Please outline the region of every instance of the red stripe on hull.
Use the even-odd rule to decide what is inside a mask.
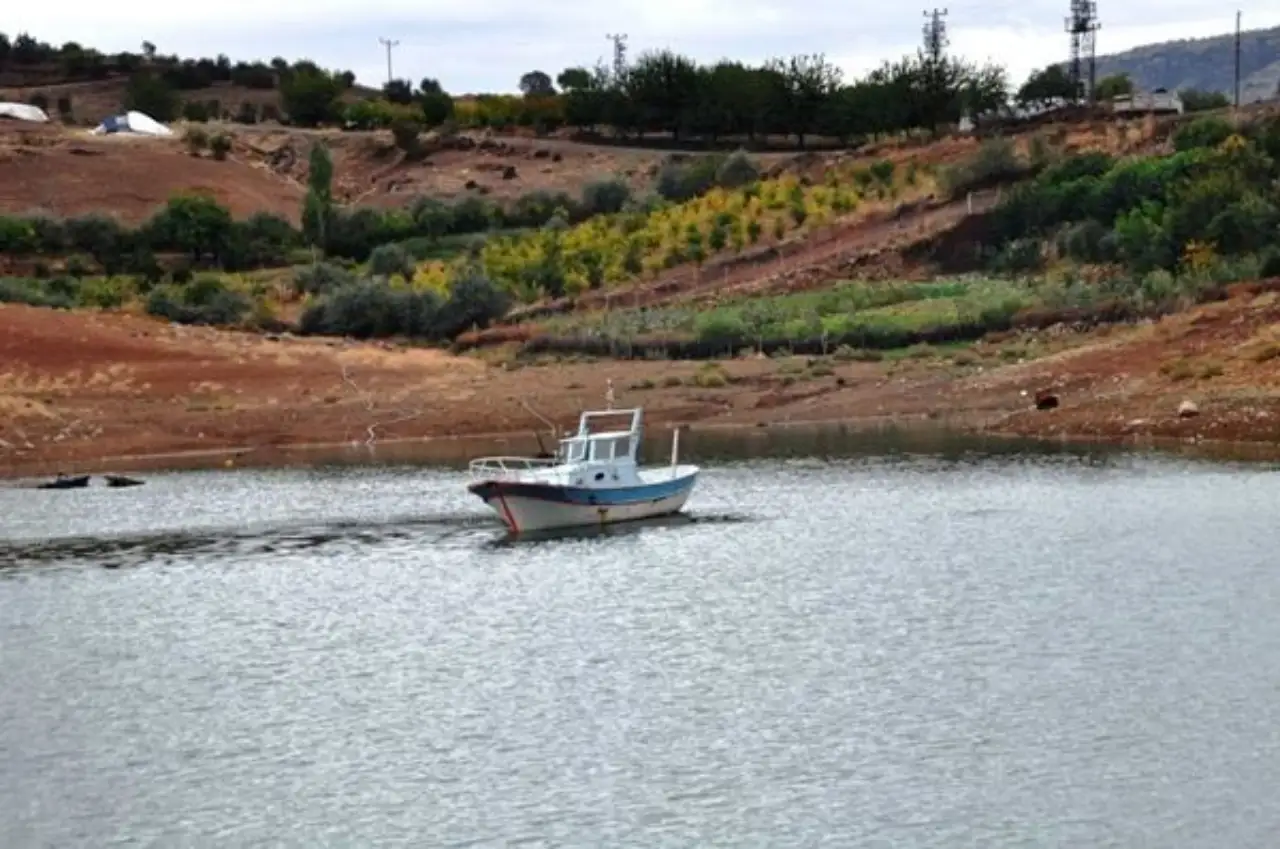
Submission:
[[[518,526],[503,495],[499,494],[499,499],[503,515],[510,529],[514,532],[519,532]]]

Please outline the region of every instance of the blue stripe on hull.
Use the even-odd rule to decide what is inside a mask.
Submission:
[[[470,491],[485,501],[499,496],[510,497],[520,497],[557,503],[592,506],[614,506],[655,501],[673,496],[692,487],[697,474],[686,477],[639,486],[596,489],[581,487],[568,487],[550,484],[503,481],[489,481],[476,483],[469,486]]]

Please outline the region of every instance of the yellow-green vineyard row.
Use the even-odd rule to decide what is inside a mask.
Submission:
[[[832,169],[822,184],[808,185],[804,179],[790,173],[736,190],[715,189],[695,200],[648,210],[596,217],[572,227],[554,222],[538,231],[491,239],[481,249],[479,259],[486,274],[519,300],[529,302],[545,295],[571,294],[655,275],[664,269],[687,262],[700,263],[718,254],[738,251],[764,240],[780,240],[804,228],[815,229],[875,204],[927,194],[934,186],[932,177],[911,167],[899,172],[886,162],[874,170]],[[460,257],[448,262],[430,261],[417,265],[413,287],[448,290],[449,282],[471,257]]]

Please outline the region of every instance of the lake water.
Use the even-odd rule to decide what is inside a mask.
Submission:
[[[139,489],[0,493],[0,847],[197,846],[967,846],[1266,847],[1280,831],[1280,477],[1273,468],[1115,455],[953,453],[710,464],[683,520],[609,534],[511,544],[454,472],[402,468],[155,474]]]

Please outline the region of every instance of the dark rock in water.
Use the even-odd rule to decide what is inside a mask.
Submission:
[[[74,476],[70,477],[59,474],[55,480],[36,485],[38,489],[62,489],[83,488],[87,486],[90,479],[90,475]]]
[[[1046,390],[1041,390],[1036,392],[1035,397],[1035,405],[1037,410],[1050,410],[1059,407],[1059,400],[1056,394]]]
[[[143,481],[138,480],[124,476],[116,475],[105,475],[104,477],[107,483],[108,487],[118,488],[119,487],[128,487],[142,485]]]

